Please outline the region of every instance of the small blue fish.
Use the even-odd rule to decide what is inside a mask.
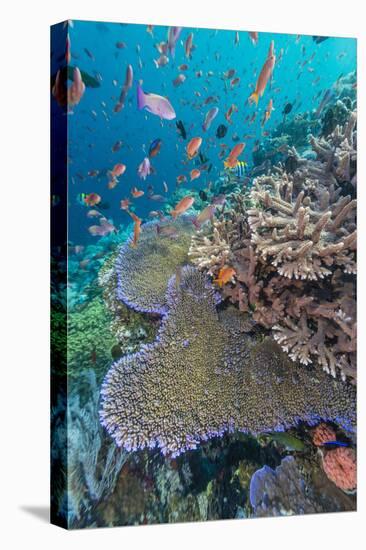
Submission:
[[[338,441],[334,440],[336,441],[328,441],[324,443],[323,444],[324,447],[329,447],[336,446],[343,447],[347,447],[350,445],[347,443]]]

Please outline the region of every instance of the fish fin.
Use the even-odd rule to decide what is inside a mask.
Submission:
[[[253,92],[250,96],[249,98],[249,102],[251,103],[255,102],[256,105],[258,105],[259,96],[257,92]]]
[[[141,86],[138,83],[137,88],[137,105],[139,110],[143,109],[144,108],[146,104],[145,99],[145,95],[143,91]]]
[[[177,215],[175,211],[173,209],[171,212],[170,210],[170,214],[174,220],[176,219]]]

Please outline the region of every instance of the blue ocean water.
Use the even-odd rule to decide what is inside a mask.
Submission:
[[[236,134],[247,145],[241,157],[251,168],[253,147],[257,140],[261,141],[282,121],[284,106],[288,103],[294,105],[288,119],[301,112],[316,110],[325,91],[333,86],[340,76],[356,70],[356,40],[348,38],[330,38],[318,43],[310,36],[267,33],[259,33],[258,43],[254,46],[247,31],[239,31],[236,40],[236,31],[190,28],[183,28],[177,44],[174,58],[168,53],[169,63],[156,69],[154,61],[161,56],[154,45],[167,39],[168,27],[154,26],[151,34],[144,25],[74,21],[69,30],[71,45],[71,63],[99,80],[100,88],[87,88],[80,102],[68,116],[68,170],[69,240],[76,244],[86,244],[96,241],[87,231],[92,221],[86,217],[87,207],[78,200],[80,193],[99,193],[106,208],[102,213],[118,227],[130,225],[131,219],[127,212],[120,209],[120,201],[127,197],[132,201],[131,210],[144,220],[148,219],[149,212],[165,206],[148,199],[147,186],[153,186],[153,192],[164,196],[173,204],[177,176],[185,175],[188,181],[184,185],[185,191],[205,189],[210,181],[215,181],[223,167],[223,161],[218,156],[221,142],[227,143],[229,151],[236,143],[231,138]],[[168,97],[176,113],[176,120],[164,120],[137,107],[136,90],[140,80],[145,91]],[[277,59],[272,79],[258,105],[249,105],[247,101],[266,58],[271,40],[273,40]],[[189,139],[196,136],[203,137],[201,150],[212,166],[210,172],[202,172],[199,178],[190,183],[189,173],[195,164],[186,162],[185,148]],[[151,160],[155,172],[144,181],[137,176],[137,168],[148,153],[150,143],[158,137],[162,140],[160,153]],[[128,93],[126,104],[120,112],[114,112],[129,63],[133,66],[134,82]],[[118,163],[124,163],[127,168],[114,189],[108,189],[106,172]],[[209,131],[203,132],[202,125],[206,112],[215,105],[220,110]],[[190,59],[186,59],[184,45],[189,33],[193,33],[194,48]],[[263,129],[260,122],[271,98],[275,110]],[[240,83],[231,89],[230,79],[223,79],[223,73],[235,68],[234,78],[239,77]],[[232,115],[232,124],[228,125],[224,115],[233,103],[239,110]],[[228,127],[227,135],[221,140],[216,138],[216,130],[221,123]],[[183,140],[177,131],[176,123],[182,121],[187,132],[187,140]],[[144,196],[133,200],[130,193],[132,186],[145,191]],[[186,80],[176,88],[172,82],[179,74],[185,74]],[[120,150],[113,153],[112,148],[117,141],[123,141]],[[213,95],[216,102],[206,104],[204,100]],[[170,189],[166,195],[163,188],[164,180]],[[178,70],[181,64],[188,64],[188,70]],[[87,176],[94,170],[99,172],[98,176]],[[122,49],[115,46],[118,42],[124,42]],[[249,123],[256,111],[255,122]]]

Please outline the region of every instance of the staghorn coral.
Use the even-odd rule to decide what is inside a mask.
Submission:
[[[139,352],[122,358],[111,366],[102,385],[100,420],[118,445],[130,451],[158,446],[164,454],[176,456],[187,450],[196,448],[200,442],[235,430],[254,433],[284,429],[297,424],[301,420],[313,423],[323,419],[336,421],[350,430],[355,419],[355,390],[334,380],[330,384],[327,376],[322,371],[312,372],[302,367],[292,366],[278,346],[271,340],[257,341],[241,332],[240,313],[233,307],[217,313],[218,296],[206,277],[194,268],[186,265],[178,279],[174,276],[169,282],[167,296],[168,312],[164,317],[155,343],[143,346]]]
[[[213,222],[212,228],[205,228],[193,237],[189,254],[193,264],[215,277],[223,264],[231,265],[236,271],[236,284],[224,286],[223,295],[238,305],[240,310],[252,313],[254,321],[271,330],[273,336],[294,361],[318,364],[327,372],[335,376],[339,372],[342,378],[356,379],[356,313],[355,290],[356,256],[356,200],[344,193],[348,189],[345,178],[353,187],[356,183],[356,113],[352,112],[344,127],[337,126],[327,139],[311,137],[311,143],[318,159],[301,158],[293,148],[291,154],[294,161],[291,171],[282,166],[274,167],[271,174],[256,178],[249,199],[252,205],[247,208],[245,194],[232,194],[228,200],[229,207]]]
[[[118,285],[117,294],[119,299],[137,311],[156,313],[164,313],[166,309],[165,297],[168,281],[178,268],[187,262],[187,254],[191,236],[194,230],[192,223],[188,218],[182,217],[176,221],[148,222],[141,227],[141,234],[136,248],[131,247],[132,236],[120,250],[116,263],[116,268],[118,279]],[[167,226],[175,232],[171,235],[164,234],[163,228]],[[161,230],[159,235],[158,226]]]
[[[323,469],[329,479],[338,487],[344,491],[348,492],[356,490],[357,484],[357,468],[356,455],[354,450],[350,448],[340,447],[326,452],[323,458]]]

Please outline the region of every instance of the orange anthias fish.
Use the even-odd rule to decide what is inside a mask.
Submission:
[[[185,175],[179,175],[178,177],[177,175],[176,181],[178,185],[183,183],[186,182],[187,179]]]
[[[84,200],[86,205],[90,206],[94,206],[101,202],[101,196],[96,193],[91,193],[87,195]]]
[[[139,190],[135,187],[133,187],[131,191],[131,193],[134,198],[138,198],[144,195],[144,191],[140,190]]]
[[[228,157],[224,163],[224,167],[227,168],[235,168],[238,162],[238,158],[243,151],[245,147],[245,143],[238,143],[238,144],[234,146]]]
[[[132,247],[136,247],[139,237],[141,229],[141,226],[142,220],[132,212],[128,211],[129,215],[130,215],[134,222],[134,233],[133,240],[131,244]]]
[[[175,219],[179,216],[183,214],[185,212],[192,206],[194,202],[194,198],[191,196],[187,196],[185,197],[179,201],[175,208],[171,211],[170,210],[170,215]]]
[[[229,124],[233,124],[232,123],[231,117],[233,113],[238,111],[238,109],[236,105],[234,104],[233,103],[225,114],[225,118]]]
[[[124,164],[120,163],[119,163],[114,166],[112,171],[111,172],[112,176],[114,177],[118,177],[124,174],[126,167]]]
[[[196,137],[191,139],[186,148],[187,154],[187,155],[190,160],[196,156],[200,147],[202,143],[202,138],[200,137]]]
[[[190,173],[190,180],[192,181],[200,177],[201,173],[199,169],[192,169]]]
[[[261,124],[263,128],[264,125],[269,119],[273,110],[274,110],[273,104],[273,100],[271,99],[270,99],[263,117],[262,124]]]
[[[236,270],[228,266],[224,266],[224,267],[220,269],[217,279],[214,279],[214,283],[218,284],[221,287],[231,281],[234,276],[236,275]]]
[[[127,197],[126,199],[122,199],[120,202],[120,208],[124,210],[128,210],[128,208],[131,203],[129,199]]]
[[[257,80],[255,90],[249,97],[249,102],[258,104],[259,97],[262,97],[267,84],[272,74],[274,67],[276,58],[274,52],[274,42],[272,39],[270,46],[267,59],[264,64]]]
[[[250,32],[248,33],[249,35],[253,45],[256,45],[258,42],[258,32]]]

